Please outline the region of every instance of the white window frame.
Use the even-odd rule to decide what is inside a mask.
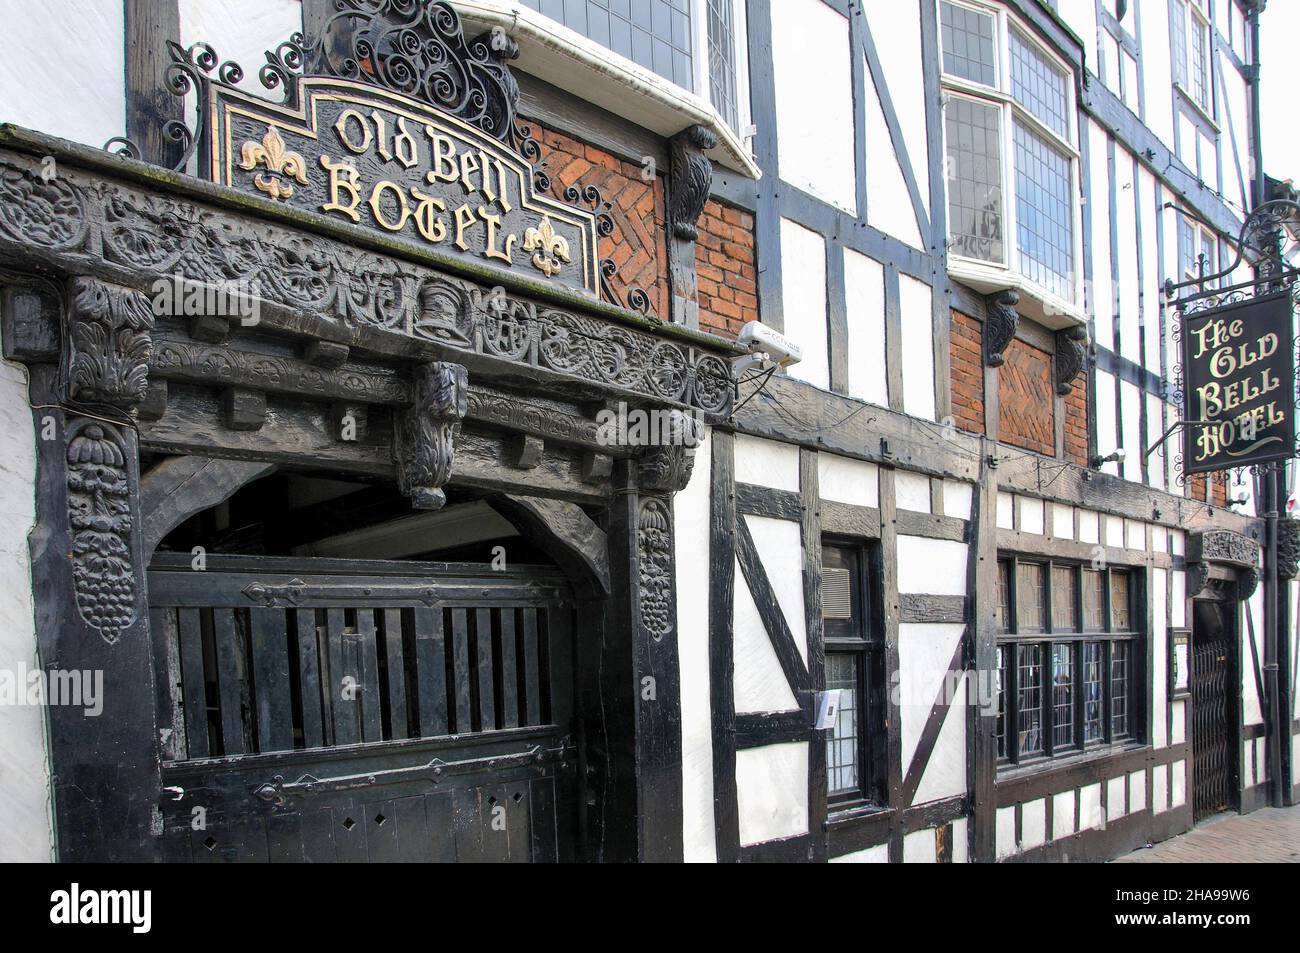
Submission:
[[[1223,269],[1220,260],[1221,250],[1219,236],[1200,222],[1188,212],[1179,211],[1177,240],[1178,256],[1178,266],[1182,281],[1196,280],[1201,277],[1195,268],[1208,241],[1212,254],[1205,264],[1205,276],[1211,276]],[[1190,227],[1194,241],[1191,269],[1185,268],[1182,260],[1181,231],[1184,225]]]
[[[1218,129],[1214,116],[1216,69],[1213,37],[1214,30],[1207,7],[1208,0],[1175,0],[1175,16],[1180,3],[1183,8],[1183,22],[1182,27],[1185,38],[1184,58],[1183,63],[1173,62],[1173,74],[1174,84],[1184,95],[1189,103]],[[1206,102],[1200,101],[1195,95],[1192,76],[1193,48],[1195,44],[1194,23],[1203,30],[1206,71]],[[1176,52],[1171,49],[1171,57]]]
[[[733,131],[752,153],[755,131],[752,127],[752,113],[749,90],[747,0],[730,0],[732,7],[733,47],[735,77],[737,125]],[[693,66],[695,93],[712,105],[711,84],[708,63],[708,0],[692,0],[692,32],[693,48],[696,53]],[[727,119],[719,113],[720,117],[725,124]]]
[[[945,109],[951,96],[976,100],[1001,107],[1000,128],[1003,213],[1003,261],[999,263],[956,255],[948,251],[948,275],[986,293],[1009,289],[1019,290],[1030,314],[1051,325],[1069,324],[1060,320],[1061,314],[1081,322],[1086,316],[1081,306],[1083,246],[1081,204],[1081,160],[1075,73],[1071,65],[1037,39],[1028,25],[1001,7],[969,0],[949,0],[953,5],[995,18],[995,88],[944,73],[942,39],[938,36],[941,91]],[[1072,266],[1071,296],[1066,299],[1030,278],[1020,269],[1014,157],[1014,125],[1018,120],[1068,157],[1070,168]],[[1011,93],[1010,56],[1011,32],[1013,28],[1039,53],[1066,76],[1067,139],[1043,123],[1016,100]],[[945,204],[947,200],[948,178],[945,174]]]

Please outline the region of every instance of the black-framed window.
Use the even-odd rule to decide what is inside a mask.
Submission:
[[[884,803],[885,727],[886,704],[882,626],[877,611],[878,551],[866,546],[825,539],[822,548],[821,586],[826,689],[841,692],[836,722],[827,733],[827,797],[833,808]]]
[[[996,738],[999,763],[1009,766],[1044,761],[1101,746],[1139,741],[1143,652],[1139,619],[1140,574],[1128,568],[1095,568],[1089,564],[1008,555],[999,560]]]

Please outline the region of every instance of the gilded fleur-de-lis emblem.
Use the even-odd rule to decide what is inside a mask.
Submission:
[[[548,277],[552,277],[560,272],[564,264],[571,261],[568,242],[564,237],[557,234],[548,216],[544,214],[538,227],[529,227],[525,232],[523,248],[527,252],[534,252],[531,259],[533,266]]]
[[[306,162],[301,154],[289,150],[275,126],[270,127],[260,143],[250,140],[242,143],[240,168],[245,171],[252,171],[262,164],[266,167],[268,173],[259,173],[253,178],[256,188],[276,200],[287,199],[293,195],[294,187],[281,176],[290,178],[304,185],[308,184],[306,173]]]

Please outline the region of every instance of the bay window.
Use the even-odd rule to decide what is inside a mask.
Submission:
[[[743,0],[523,0],[523,4],[558,22],[680,86],[710,100],[731,129],[742,135],[748,118],[742,94],[746,84],[742,58],[745,47]]]
[[[1094,568],[1089,565],[1009,556],[999,561],[996,735],[999,764],[1027,764],[1075,754],[1108,745],[1124,745],[1138,740],[1141,633],[1137,629],[1136,591],[1133,574],[1127,569]]]
[[[950,267],[955,277],[983,291],[1015,286],[1033,298],[1075,309],[1079,291],[1078,153],[1073,78],[1067,67],[999,8],[973,3],[941,0],[940,15]]]

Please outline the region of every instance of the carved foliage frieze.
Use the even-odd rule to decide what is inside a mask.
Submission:
[[[154,321],[149,301],[144,294],[87,277],[78,277],[71,280],[69,322],[70,332],[68,396],[75,401],[106,404],[125,409],[133,408],[144,397],[148,387],[148,367],[152,349],[151,333]]]
[[[468,376],[464,366],[443,362],[430,362],[416,367],[413,377],[413,406],[402,414],[397,432],[398,444],[396,450],[399,486],[417,509],[439,509],[447,502],[442,488],[450,477],[456,436],[467,410]]]
[[[1300,562],[1300,520],[1292,518],[1284,518],[1279,521],[1278,528],[1278,568],[1279,576],[1284,579],[1292,579],[1296,577],[1298,566]]]
[[[126,444],[119,430],[106,422],[85,418],[72,418],[67,425],[66,475],[73,578],[75,601],[81,619],[111,645],[136,619],[137,582],[132,559],[132,520]]]
[[[636,328],[539,303],[351,245],[205,207],[182,198],[147,194],[111,180],[99,179],[72,168],[61,168],[57,183],[44,184],[37,172],[0,158],[0,244],[54,254],[53,264],[84,273],[95,258],[69,252],[86,244],[109,265],[131,270],[144,288],[155,278],[175,278],[218,285],[238,281],[268,307],[304,314],[333,325],[353,339],[370,330],[403,335],[561,375],[594,391],[612,389],[721,416],[729,411],[735,390],[730,368],[721,355]],[[95,221],[100,243],[84,243],[87,220]],[[119,305],[119,320],[129,321]]]
[[[1188,546],[1188,560],[1223,563],[1242,568],[1253,568],[1257,565],[1260,547],[1257,542],[1244,535],[1228,530],[1208,530],[1192,534]]]
[[[675,599],[673,585],[673,558],[672,515],[668,502],[656,496],[641,500],[638,521],[638,552],[640,620],[644,631],[657,641],[672,633],[675,617]]]

